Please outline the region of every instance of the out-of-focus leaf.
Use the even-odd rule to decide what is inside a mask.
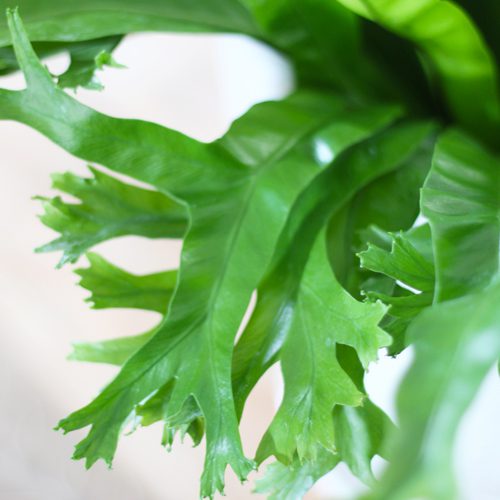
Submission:
[[[356,407],[342,406],[336,406],[333,413],[333,421],[335,432],[335,443],[336,451],[341,460],[348,466],[354,475],[368,485],[372,485],[374,481],[371,462],[375,454],[386,458],[384,446],[387,435],[394,431],[394,425],[381,409],[380,409],[366,397],[361,405]],[[361,392],[366,393],[364,385],[364,369],[355,350],[343,344],[338,346],[337,353],[338,360],[342,367]]]
[[[88,78],[93,76],[95,69],[102,69],[94,59],[94,53],[96,56],[102,51],[108,52],[115,49],[121,38],[120,36],[111,36],[102,38],[72,42],[61,42],[45,41],[33,43],[34,49],[40,58],[48,57],[63,52],[70,54],[82,54],[87,61],[86,67],[88,71],[92,70],[92,74],[84,70],[83,64],[78,69],[78,65],[73,68],[76,73],[71,77],[77,85],[83,85],[89,81]],[[12,46],[3,46],[0,43],[0,75],[7,74],[20,69]],[[3,27],[4,21],[3,16],[0,23]],[[77,77],[80,70],[82,78]]]
[[[265,475],[262,479],[258,480],[256,484],[255,492],[269,495],[268,500],[297,500],[302,498],[313,485],[314,483],[337,465],[339,461],[339,456],[320,448],[315,462],[309,462],[301,463],[299,459],[295,457],[292,463],[288,465],[277,462],[271,464],[267,467]]]
[[[378,68],[363,49],[359,19],[345,8],[329,0],[302,0],[261,2],[257,0],[197,0],[141,1],[140,6],[130,0],[46,0],[42,3],[31,0],[0,0],[0,9],[18,6],[24,19],[31,41],[68,42],[97,39],[108,36],[145,31],[202,32],[237,32],[253,36],[266,42],[287,54],[294,63],[300,80],[308,84],[333,86],[355,97],[380,96],[393,101],[399,90],[391,78]],[[91,64],[85,63],[80,72],[80,63],[76,61],[69,79],[64,78],[62,82],[65,86],[74,86],[74,79],[93,85],[90,75]],[[0,18],[0,46],[9,45],[10,41],[6,24]]]
[[[152,238],[181,238],[187,228],[187,213],[183,206],[161,193],[127,184],[91,166],[92,178],[81,178],[71,173],[53,174],[52,179],[54,188],[77,198],[81,203],[64,202],[59,196],[52,198],[38,197],[43,203],[44,213],[41,217],[42,223],[62,234],[59,238],[38,248],[39,252],[62,250],[63,255],[58,265],[59,268],[67,262],[74,262],[91,247],[105,240],[126,235],[134,235]]]
[[[495,364],[500,354],[500,278],[498,264],[500,241],[499,207],[500,209],[498,159],[461,132],[451,130],[442,136],[437,146],[432,167],[422,193],[422,208],[431,226],[436,273],[435,305],[427,308],[410,324],[407,334],[416,351],[415,361],[400,387],[398,401],[401,430],[394,439],[391,456],[391,464],[373,498],[395,500],[419,497],[441,499],[456,498],[452,469],[452,446],[458,426],[464,413],[472,401],[489,369]]]
[[[455,2],[463,7],[474,20],[478,26],[486,40],[489,46],[495,54],[497,65],[500,63],[500,37],[498,31],[498,25],[497,21],[500,17],[500,3],[496,0],[482,0],[479,2],[475,0],[455,0]]]
[[[109,364],[121,366],[140,348],[153,336],[154,330],[142,334],[97,342],[76,342],[72,344],[73,350],[67,359],[78,361]]]
[[[443,113],[442,104],[433,93],[433,88],[427,77],[426,73],[418,54],[413,45],[409,40],[404,39],[373,22],[360,18],[361,29],[362,51],[376,66],[392,84],[392,99],[396,96],[405,103],[409,112],[416,117],[426,117],[439,115]]]
[[[411,498],[431,498],[436,500],[458,498],[452,480],[452,447],[457,428],[465,412],[476,394],[483,379],[497,360],[500,352],[500,286],[498,282],[485,290],[451,301],[435,305],[425,311],[411,324],[408,334],[416,350],[415,360],[399,391],[398,406],[400,429],[390,454],[391,464],[371,498],[383,500],[405,500]]]
[[[361,20],[342,6],[331,0],[293,0],[285,2],[274,0],[263,3],[258,0],[209,0],[201,1],[171,0],[164,2],[153,0],[142,1],[140,5],[130,1],[106,0],[46,0],[42,3],[31,0],[0,0],[0,8],[20,7],[31,41],[46,43],[63,42],[54,52],[68,49],[73,58],[71,42],[84,40],[92,48],[94,39],[144,31],[195,32],[234,32],[243,33],[264,41],[287,55],[293,61],[300,82],[309,85],[334,87],[355,98],[377,97],[392,102],[402,99],[421,109],[427,107],[426,96],[418,96],[412,83],[418,78],[400,82],[394,68],[399,67],[401,59],[393,59],[391,54],[386,59],[388,64],[382,68],[365,48]],[[83,62],[76,56],[68,75],[62,77],[61,84],[68,87],[82,85],[92,88],[99,88],[99,83],[92,78],[94,62],[86,56]],[[0,18],[0,47],[10,44],[7,27]],[[406,51],[404,61],[416,59]],[[411,71],[420,69],[414,64]]]
[[[116,62],[111,54],[121,40],[121,36],[113,36],[95,40],[90,40],[85,43],[76,44],[73,46],[69,46],[68,51],[70,55],[70,64],[66,71],[57,77],[58,85],[62,88],[72,88],[83,87],[92,90],[101,90],[103,87],[96,75],[96,71],[103,69],[104,66],[118,67],[123,67]]]
[[[468,136],[456,130],[450,130],[442,135],[436,147],[431,170],[422,192],[422,212],[429,220],[432,232],[436,267],[436,300],[445,300],[457,297],[486,286],[497,273],[499,267],[500,215],[500,159]]]
[[[389,420],[385,413],[367,398],[360,407],[338,406],[334,409],[333,418],[333,423],[335,431],[335,442],[338,455],[349,467],[354,475],[369,485],[373,485],[374,479],[371,467],[371,460],[375,455],[383,453],[382,444],[385,429],[391,425]]]
[[[88,268],[79,269],[75,271],[81,278],[79,285],[91,292],[91,296],[86,300],[92,303],[92,307],[96,309],[119,307],[128,308],[135,308],[154,311],[164,314],[166,310],[174,291],[177,278],[177,271],[168,271],[141,276],[129,273],[113,265],[98,254],[87,252],[86,256],[90,264]]]
[[[378,69],[363,50],[360,19],[336,2],[329,0],[272,0],[264,2],[257,0],[243,0],[250,10],[258,23],[267,41],[291,58],[296,68],[299,84],[332,86],[356,98],[382,95],[388,98],[393,95],[394,87],[391,80]]]
[[[206,0],[202,1],[192,0],[143,0],[139,3],[132,0],[0,0],[0,9],[3,13],[8,8],[18,7],[23,16],[30,39],[34,41],[58,41],[62,42],[88,40],[114,35],[145,31],[172,31],[183,32],[214,31],[237,32],[252,34],[258,33],[255,23],[249,12],[239,1],[229,0]],[[10,45],[11,41],[7,24],[3,18],[0,21],[0,46]]]
[[[473,133],[478,134],[496,144],[500,130],[500,102],[498,90],[497,72],[494,61],[478,30],[465,12],[453,2],[438,0],[422,0],[418,2],[410,2],[403,0],[336,0],[355,12],[412,41],[419,48],[429,65],[429,71],[436,72],[451,111],[457,120]]]
[[[170,381],[161,388],[151,397],[145,402],[138,406],[136,410],[136,414],[140,419],[140,425],[147,426],[160,421],[164,421],[164,426],[162,440],[162,445],[166,446],[170,449],[177,433],[181,433],[181,440],[187,433],[191,437],[195,446],[199,444],[204,434],[204,423],[203,416],[196,402],[192,399],[188,400],[179,414],[174,416],[169,415],[168,406],[172,396],[174,388],[174,381]]]

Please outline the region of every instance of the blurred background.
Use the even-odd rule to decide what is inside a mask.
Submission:
[[[86,175],[85,163],[73,158],[34,131],[16,123],[0,122],[0,187],[0,500],[190,500],[198,498],[198,483],[203,461],[202,447],[195,449],[188,443],[177,443],[169,454],[160,445],[161,427],[145,428],[121,439],[112,472],[100,462],[86,472],[82,462],[70,461],[73,446],[85,433],[73,433],[65,437],[51,430],[60,418],[87,403],[112,377],[116,368],[66,361],[71,341],[104,339],[143,332],[159,319],[152,313],[129,310],[91,311],[83,301],[87,293],[75,286],[77,279],[69,266],[54,271],[59,254],[34,254],[32,250],[55,236],[36,219],[42,210],[32,195],[51,195],[49,174],[69,170]],[[78,91],[77,98],[99,110],[115,116],[140,118],[161,123],[203,141],[211,141],[225,132],[232,121],[256,102],[283,97],[293,89],[293,74],[287,62],[263,45],[237,35],[185,35],[139,34],[127,37],[115,52],[115,58],[128,69],[106,69],[99,76],[106,89],[102,92]],[[466,500],[498,500],[500,496],[500,386],[497,373],[491,373],[462,425],[454,459],[462,498]],[[174,268],[179,261],[180,243],[176,241],[150,241],[129,236],[99,245],[95,250],[118,265],[138,274]],[[250,399],[241,425],[246,455],[252,455],[280,400],[280,371],[274,368],[262,379]],[[394,418],[394,391],[411,358],[411,351],[395,361],[386,357],[371,367],[366,387],[374,400]],[[363,486],[341,466],[318,483],[306,499],[351,500],[363,490]],[[228,500],[242,500],[264,497],[250,494],[256,474],[242,487],[229,471],[226,492]],[[18,89],[25,86],[21,74],[0,78],[0,87]],[[65,56],[56,56],[46,62],[53,73],[63,71],[69,62]],[[377,471],[383,467],[381,460],[375,464]]]

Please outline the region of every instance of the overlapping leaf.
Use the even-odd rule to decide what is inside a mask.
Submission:
[[[450,499],[458,497],[452,479],[452,467],[451,452],[456,430],[466,410],[471,403],[482,381],[500,354],[500,287],[498,283],[482,291],[428,308],[410,327],[407,335],[415,346],[416,354],[415,362],[400,388],[398,399],[398,409],[401,429],[391,455],[391,465],[372,498],[383,500],[394,500],[414,498]]]
[[[67,359],[78,361],[109,364],[120,366],[124,364],[130,357],[147,343],[151,339],[155,332],[155,330],[142,334],[95,342],[76,342],[72,344],[73,350]]]
[[[435,152],[431,173],[426,181],[422,193],[422,212],[429,220],[433,237],[434,252],[436,261],[436,300],[445,300],[461,296],[473,290],[484,288],[498,272],[499,265],[500,211],[500,159],[470,137],[456,130],[448,130],[440,139]]]
[[[410,326],[407,335],[416,348],[416,359],[400,389],[398,402],[401,430],[393,444],[392,463],[375,494],[375,498],[406,499],[420,496],[439,499],[456,498],[452,475],[451,450],[456,431],[464,412],[471,402],[487,372],[497,360],[500,353],[500,292],[498,263],[500,247],[500,160],[463,133],[452,130],[442,136],[437,146],[432,167],[422,194],[422,208],[431,226],[436,275],[435,304],[425,310]]]
[[[274,362],[288,332],[293,318],[293,307],[310,249],[319,230],[328,220],[331,215],[337,213],[359,191],[373,180],[399,168],[405,170],[411,164],[419,164],[420,147],[432,129],[432,125],[416,122],[391,128],[371,138],[339,156],[329,169],[312,184],[309,192],[304,193],[291,215],[278,247],[282,249],[275,257],[274,265],[260,286],[256,306],[250,321],[235,349],[233,364],[235,397],[237,407],[240,411],[249,392],[268,367]],[[414,212],[411,206],[405,209]]]
[[[81,278],[79,285],[91,292],[91,296],[87,299],[95,309],[108,308],[134,308],[155,311],[165,315],[167,307],[174,292],[178,274],[175,270],[145,275],[135,275],[113,265],[97,254],[88,252],[86,256],[90,264],[88,268],[79,269],[75,271]]]
[[[356,146],[337,157],[333,164],[303,195],[297,204],[284,231],[278,247],[288,249],[275,255],[275,266],[259,287],[257,304],[249,323],[236,347],[233,363],[233,383],[237,407],[241,411],[246,397],[256,382],[271,364],[281,357],[286,385],[291,388],[269,433],[262,443],[258,456],[260,460],[273,453],[296,470],[301,460],[307,457],[309,465],[303,463],[304,470],[316,470],[315,459],[324,449],[334,447],[331,397],[335,397],[335,390],[321,388],[322,383],[337,383],[339,387],[351,387],[351,394],[360,395],[364,390],[358,376],[354,385],[345,371],[336,364],[335,357],[324,344],[325,339],[331,350],[335,352],[334,339],[344,337],[342,342],[358,347],[360,356],[366,364],[376,356],[377,346],[389,341],[376,326],[384,310],[359,303],[340,288],[323,255],[320,268],[315,271],[329,283],[311,302],[308,291],[303,291],[302,301],[307,303],[301,312],[310,319],[314,317],[315,326],[302,324],[297,303],[301,300],[302,272],[308,259],[311,246],[321,226],[360,189],[375,178],[418,161],[420,147],[432,129],[431,125],[423,123],[411,123],[391,128]],[[364,480],[371,476],[370,459],[380,451],[380,442],[369,449],[363,447],[360,440],[349,434],[346,424],[340,434],[345,452],[339,456]],[[364,406],[346,415],[340,406],[335,413],[338,425],[351,420],[364,427],[365,436],[373,432],[383,434],[380,423],[384,418],[377,408],[367,401]],[[307,390],[317,391],[318,401],[302,401],[297,403],[294,391],[307,395]],[[324,364],[318,362],[322,354],[309,353],[304,343],[318,346],[324,356]],[[367,327],[362,329],[361,310],[367,314]],[[316,412],[316,422],[312,424],[307,411]],[[337,317],[324,316],[329,306]],[[318,317],[326,317],[321,329],[317,326]],[[294,466],[292,460],[296,447],[300,450]],[[349,325],[356,329],[358,322],[361,335],[349,330]],[[318,316],[318,296],[325,301],[319,305],[322,313]],[[347,442],[354,446],[350,455],[347,449]],[[315,372],[317,376],[311,381],[307,375]],[[362,346],[355,343],[357,339],[368,343]],[[309,281],[321,283],[317,275]],[[280,351],[287,337],[288,347]]]
[[[435,273],[429,226],[426,224],[397,235],[384,233],[370,228],[381,239],[382,245],[389,238],[390,248],[385,249],[370,242],[367,249],[359,253],[360,263],[363,268],[386,276],[368,278],[362,285],[365,294],[372,300],[380,300],[390,305],[390,309],[382,324],[383,328],[393,337],[394,341],[389,350],[390,354],[397,354],[407,346],[407,341],[405,337],[406,329],[414,318],[424,309],[432,304],[435,286]]]
[[[96,76],[96,71],[107,65],[113,65],[113,60],[111,54],[121,40],[121,36],[110,36],[91,40],[71,42],[44,41],[34,43],[35,50],[40,57],[47,57],[62,52],[67,52],[71,59],[71,64],[58,78],[60,86],[74,88],[81,86],[92,89],[102,89]],[[0,75],[8,74],[19,69],[18,63],[12,47],[0,43]],[[1,23],[4,29],[4,18]]]
[[[339,457],[323,449],[319,451],[316,461],[312,462],[301,463],[299,459],[295,458],[292,464],[288,465],[276,462],[268,466],[265,477],[257,482],[255,490],[258,493],[263,493],[268,494],[268,500],[295,500],[303,497],[315,482],[336,466],[339,462]]]
[[[332,412],[336,405],[358,406],[362,403],[363,395],[337,361],[336,352],[337,344],[350,345],[355,349],[365,365],[376,358],[378,348],[390,344],[390,337],[377,327],[385,312],[382,304],[359,303],[345,292],[336,280],[330,268],[326,251],[326,242],[322,231],[312,250],[298,291],[291,325],[280,356],[285,384],[284,399],[257,453],[259,462],[272,453],[284,462],[291,461],[296,451],[300,460],[316,460],[318,445],[333,452],[335,448]]]
[[[245,477],[252,464],[243,457],[232,400],[231,379],[231,357],[233,340],[250,297],[272,256],[280,231],[297,196],[318,173],[322,164],[316,160],[311,133],[336,117],[349,117],[341,101],[326,95],[297,94],[284,103],[259,105],[243,119],[237,122],[223,139],[211,145],[203,145],[180,134],[149,123],[109,118],[81,105],[55,87],[45,69],[38,63],[15,13],[10,18],[15,48],[29,87],[23,92],[3,92],[0,96],[3,118],[14,118],[33,126],[76,155],[148,182],[188,203],[191,222],[189,232],[185,239],[180,274],[181,278],[168,315],[151,340],[126,363],[118,376],[91,404],[62,421],[60,425],[66,432],[91,425],[89,436],[77,446],[75,458],[86,458],[88,466],[100,458],[111,461],[121,428],[138,403],[172,379],[176,381],[168,407],[168,416],[174,418],[193,397],[205,417],[207,436],[207,458],[202,484],[202,495],[209,495],[222,488],[225,465],[230,464],[240,477]],[[261,220],[266,220],[266,227],[258,227]],[[198,358],[196,368],[191,362]]]
[[[263,3],[255,0],[220,0],[198,1],[169,0],[163,3],[153,0],[142,1],[139,7],[135,2],[111,0],[100,1],[92,0],[69,1],[53,0],[43,2],[0,0],[0,9],[19,6],[31,40],[36,42],[42,56],[67,49],[74,61],[67,75],[63,75],[61,83],[66,86],[84,85],[97,88],[99,84],[92,79],[94,67],[94,47],[104,43],[102,49],[109,53],[105,38],[144,31],[197,32],[237,32],[255,37],[280,50],[292,60],[301,84],[334,88],[353,98],[380,98],[394,102],[402,99],[421,109],[429,105],[426,94],[423,98],[414,83],[423,73],[416,63],[416,56],[407,50],[394,59],[399,47],[394,45],[383,61],[387,63],[380,67],[375,56],[364,49],[365,35],[362,20],[338,3],[330,0],[289,0],[285,2],[274,0]],[[0,18],[0,48],[11,44],[6,25]],[[410,78],[401,80],[395,68],[403,63]],[[5,64],[15,68],[10,47],[6,47]],[[406,64],[411,59],[413,66]]]
[[[495,144],[500,130],[500,104],[496,66],[488,48],[485,44],[479,31],[465,13],[453,2],[437,0],[428,0],[416,2],[407,2],[403,0],[337,0],[342,4],[363,16],[414,42],[426,57],[429,64],[438,77],[452,113],[458,121],[473,133],[479,133],[483,138]]]
[[[103,38],[69,45],[68,50],[70,57],[70,64],[63,74],[58,76],[58,85],[63,88],[70,88],[74,89],[81,87],[91,90],[102,90],[103,87],[95,73],[107,66],[118,68],[123,68],[123,66],[116,62],[111,54],[121,40],[121,36],[111,36]]]
[[[64,202],[59,195],[51,199],[38,197],[43,203],[44,213],[41,217],[43,223],[62,235],[53,241],[38,248],[39,252],[63,250],[63,255],[57,267],[69,262],[73,263],[86,251],[98,243],[113,238],[126,235],[133,235],[151,238],[181,238],[187,227],[187,215],[184,207],[161,193],[128,184],[91,167],[93,178],[82,178],[70,173],[52,175],[53,188],[77,198],[81,203]]]
[[[256,24],[247,9],[239,1],[225,0],[211,0],[201,1],[170,0],[166,2],[155,0],[144,0],[139,4],[131,0],[45,0],[41,3],[37,0],[1,0],[0,7],[3,13],[7,8],[19,7],[25,20],[30,38],[34,41],[56,41],[63,42],[95,39],[107,36],[143,31],[224,31],[257,34]],[[3,18],[0,25],[0,46],[11,45],[11,40],[7,25]]]

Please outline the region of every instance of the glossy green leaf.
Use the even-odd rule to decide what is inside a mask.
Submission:
[[[257,0],[243,0],[243,4],[247,5],[263,34],[264,39],[290,57],[296,69],[299,84],[314,85],[329,85],[357,98],[371,96],[390,95],[389,88],[394,90],[394,86],[388,76],[381,72],[362,48],[362,32],[360,19],[339,4],[330,0],[291,0],[284,2],[280,0],[272,0],[264,2]]]
[[[285,394],[281,405],[259,448],[257,458],[260,462],[272,453],[283,460],[291,461],[296,451],[300,460],[315,459],[318,445],[335,452],[332,412],[336,405],[356,406],[362,403],[363,395],[336,360],[336,347],[338,343],[353,346],[365,366],[377,357],[378,349],[390,343],[390,337],[377,327],[385,312],[382,303],[360,303],[347,294],[337,282],[328,262],[324,232],[321,232],[312,250],[298,291],[293,319],[280,356],[285,384]]]
[[[78,284],[92,293],[86,301],[90,302],[95,309],[110,308],[134,308],[154,311],[164,314],[166,310],[174,291],[177,278],[177,270],[138,276],[125,271],[113,265],[98,254],[87,252],[86,256],[91,266],[74,271],[82,278]]]
[[[195,0],[144,0],[139,3],[129,0],[45,0],[41,2],[37,0],[0,0],[0,9],[3,13],[6,8],[18,7],[25,20],[30,38],[34,41],[59,41],[63,42],[94,39],[114,35],[143,31],[235,31],[250,34],[256,33],[256,26],[248,10],[237,1],[227,0],[206,0],[202,2]],[[7,25],[2,18],[0,26],[0,46],[10,45],[11,41]]]
[[[39,252],[62,250],[63,255],[57,267],[69,262],[74,262],[91,247],[105,240],[126,235],[134,235],[152,238],[178,238],[183,236],[187,225],[187,215],[184,207],[161,193],[127,184],[91,166],[92,178],[82,178],[70,173],[52,175],[53,188],[77,198],[80,203],[66,202],[59,196],[52,198],[37,197],[43,202],[44,213],[41,217],[42,223],[61,234],[59,238],[38,248]]]
[[[195,446],[199,444],[205,432],[203,416],[194,400],[190,399],[184,406],[180,414],[174,416],[170,416],[168,407],[174,390],[174,384],[172,380],[166,384],[144,403],[138,406],[135,412],[139,419],[141,426],[148,426],[159,421],[163,421],[164,425],[162,440],[162,445],[171,448],[175,437],[179,432],[182,440],[187,433],[191,437]]]
[[[276,268],[258,289],[257,306],[247,327],[235,350],[233,365],[233,384],[238,408],[242,408],[245,399],[249,391],[267,368],[275,360],[297,311],[294,280],[300,281],[301,262],[307,258],[307,243],[321,225],[322,220],[326,222],[332,210],[336,210],[355,192],[371,179],[405,164],[431,129],[428,124],[406,124],[386,131],[339,156],[329,169],[311,186],[310,192],[305,192],[292,215],[282,237],[280,246],[286,247],[283,241],[291,240],[296,242],[290,248],[294,250],[280,258]],[[277,439],[288,443],[284,447],[288,451],[275,450],[270,438],[262,445],[259,460],[269,453],[277,453],[282,460],[290,461],[294,448],[292,431],[285,435],[288,427],[284,426],[284,431]],[[309,438],[310,444],[329,440],[332,447],[332,437],[326,433],[332,428],[331,411],[326,407],[322,411],[324,425],[321,437]],[[304,349],[295,346],[289,355],[292,360],[289,370],[293,376],[298,371],[293,360],[299,356],[303,358]],[[323,200],[317,205],[310,206],[311,200]],[[334,297],[324,294],[325,299],[334,301]],[[373,161],[373,151],[377,151],[377,161]],[[301,386],[292,381],[291,385],[296,389]],[[339,302],[339,310],[347,311]],[[328,276],[328,267],[322,271]],[[280,430],[279,422],[274,427]],[[308,451],[313,455],[319,451]],[[325,363],[328,370],[331,363]],[[325,334],[330,329],[325,326]],[[314,336],[314,329],[309,335]],[[351,304],[357,303],[353,298]],[[331,275],[334,284],[336,279]],[[301,431],[303,427],[297,424]]]
[[[401,282],[406,285],[422,292],[434,291],[435,273],[432,256],[424,255],[418,251],[413,244],[412,233],[405,234],[392,235],[392,246],[390,252],[384,250],[373,244],[369,244],[367,249],[359,254],[361,266],[374,272],[381,273]],[[425,241],[428,241],[429,233],[427,228]]]
[[[388,231],[408,230],[414,223],[419,213],[420,190],[429,170],[435,141],[435,127],[429,124],[428,134],[410,154],[398,164],[397,168],[376,179],[357,193],[350,203],[331,218],[328,227],[329,258],[339,281],[352,295],[359,299],[363,283],[367,278],[366,273],[361,271],[356,253],[366,248],[367,243],[379,241],[377,236],[367,234],[372,225]]]
[[[304,193],[292,214],[280,240],[279,248],[286,249],[275,257],[274,266],[259,286],[256,306],[249,323],[235,349],[233,363],[233,383],[237,408],[241,411],[245,400],[252,388],[269,366],[274,363],[290,327],[296,295],[311,246],[319,229],[327,222],[332,213],[337,212],[358,191],[374,179],[384,174],[407,166],[407,162],[416,160],[413,156],[432,128],[429,124],[417,122],[391,128],[339,155],[330,168],[312,184],[309,191]],[[290,246],[285,241],[293,241]]]
[[[356,407],[342,406],[335,406],[333,414],[333,423],[335,431],[335,445],[337,454],[350,469],[355,476],[368,485],[373,485],[374,479],[371,464],[373,457],[378,455],[386,459],[385,448],[385,439],[395,430],[391,421],[380,408],[375,405],[369,398],[365,396],[362,405]],[[342,367],[361,392],[366,393],[364,382],[364,369],[354,349],[343,344],[338,346],[337,357]]]
[[[435,274],[434,261],[429,226],[426,224],[397,235],[386,233],[375,228],[370,228],[366,235],[370,242],[378,238],[382,245],[389,244],[389,248],[382,248],[372,243],[368,244],[368,249],[359,253],[360,263],[363,268],[386,276],[372,277],[368,278],[362,285],[363,293],[371,300],[379,300],[391,306],[381,325],[392,336],[394,341],[389,348],[389,354],[394,355],[402,351],[407,345],[405,333],[412,320],[424,309],[432,304],[435,286]]]
[[[500,17],[500,4],[495,0],[483,0],[480,2],[473,0],[455,0],[474,20],[477,25],[480,29],[487,42],[489,47],[495,53],[497,66],[500,60],[500,38],[498,34],[497,24],[496,20]]]
[[[500,159],[468,136],[456,130],[451,130],[442,135],[437,145],[430,173],[422,190],[422,212],[429,220],[432,232],[436,267],[436,300],[445,300],[457,297],[486,286],[499,270],[500,212]]]
[[[478,30],[465,12],[452,2],[439,0],[425,0],[417,2],[408,2],[404,0],[337,0],[350,9],[413,42],[422,53],[430,66],[429,70],[436,73],[452,113],[458,121],[473,133],[479,133],[494,144],[500,131],[500,102],[498,90],[497,69],[493,59]]]
[[[375,455],[383,453],[382,445],[385,432],[391,425],[389,419],[384,413],[368,399],[363,402],[363,405],[355,408],[347,406],[335,408],[333,422],[335,430],[335,443],[338,454],[349,467],[355,476],[359,478],[368,485],[373,485],[374,478],[371,466],[371,460]]]
[[[355,407],[341,406],[335,406],[332,417],[335,433],[335,454],[319,446],[314,460],[300,461],[297,454],[288,465],[277,462],[268,467],[263,480],[258,481],[256,491],[271,494],[270,498],[282,499],[302,498],[303,494],[321,477],[334,468],[340,461],[344,461],[350,468],[355,475],[368,484],[372,484],[373,478],[371,467],[371,459],[377,454],[386,457],[382,446],[387,433],[392,430],[392,424],[385,414],[369,400],[365,398],[362,406]],[[363,381],[364,371],[355,350],[344,345],[339,345],[337,351],[337,357],[343,370],[347,373],[360,391],[365,392]]]

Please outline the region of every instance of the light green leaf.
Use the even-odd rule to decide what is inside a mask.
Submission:
[[[44,213],[41,217],[42,223],[61,234],[59,238],[38,248],[38,252],[62,250],[63,255],[57,267],[69,262],[75,262],[86,250],[103,241],[125,235],[134,235],[152,238],[178,238],[183,236],[187,226],[187,215],[184,207],[161,193],[127,184],[90,166],[92,178],[82,178],[70,173],[52,175],[53,188],[68,194],[78,199],[79,203],[65,202],[58,196],[51,199],[38,197],[43,202]]]
[[[188,433],[192,439],[195,447],[199,444],[203,436],[205,430],[203,416],[197,404],[193,399],[189,399],[179,414],[174,416],[170,416],[168,407],[174,390],[174,382],[170,381],[161,388],[145,402],[138,406],[135,413],[139,417],[141,426],[148,426],[159,421],[163,421],[164,425],[162,440],[162,445],[170,448],[177,433],[181,433],[181,440]]]
[[[275,361],[290,327],[293,315],[296,292],[300,284],[303,270],[316,235],[323,225],[364,186],[377,177],[400,168],[404,169],[415,160],[414,154],[432,129],[429,124],[416,122],[392,127],[338,156],[330,168],[321,175],[300,198],[281,237],[273,266],[259,286],[256,307],[248,324],[235,348],[233,360],[233,384],[238,412],[242,410],[244,402],[251,390],[262,375]]]
[[[474,20],[481,29],[481,31],[489,46],[496,56],[497,66],[500,59],[500,38],[498,35],[497,24],[496,20],[500,17],[500,4],[495,0],[483,0],[480,2],[473,0],[455,0]]]
[[[314,484],[319,479],[335,467],[339,461],[339,457],[321,448],[315,462],[309,462],[301,463],[296,456],[290,465],[286,465],[279,462],[274,462],[267,467],[265,475],[262,479],[258,480],[256,484],[255,492],[264,494],[268,494],[268,500],[300,500]]]
[[[169,303],[174,291],[177,278],[177,271],[169,271],[141,276],[129,273],[113,265],[97,254],[88,252],[86,255],[91,267],[78,269],[74,272],[81,277],[79,285],[91,292],[91,296],[85,301],[91,302],[93,308],[97,309],[118,307],[127,308],[134,308],[155,311],[165,315]]]
[[[155,329],[143,334],[96,342],[76,342],[72,344],[73,350],[68,359],[77,361],[109,364],[121,366],[153,336]]]
[[[365,399],[362,405],[358,407],[345,406],[343,407],[337,406],[334,411],[333,417],[333,423],[335,431],[335,442],[338,455],[349,467],[354,475],[371,487],[374,483],[374,478],[371,466],[371,460],[375,455],[383,453],[382,444],[386,429],[390,427],[390,421],[383,411],[373,404],[369,399]]]
[[[422,192],[422,212],[429,220],[432,232],[436,267],[436,300],[440,301],[457,297],[486,286],[497,273],[499,268],[500,228],[500,159],[468,136],[457,130],[450,130],[442,135],[436,147],[431,170]]]
[[[373,277],[369,278],[361,285],[364,294],[371,300],[379,300],[391,306],[381,325],[395,340],[389,349],[389,354],[394,355],[402,351],[408,345],[405,336],[406,330],[413,319],[425,308],[432,304],[435,285],[435,272],[429,224],[426,224],[396,235],[382,232],[372,227],[366,235],[374,235],[384,245],[387,237],[392,241],[389,249],[383,249],[373,244],[369,244],[367,250],[359,253],[360,263],[363,268],[378,273],[386,275],[377,279]]]
[[[371,498],[383,500],[405,500],[411,498],[430,498],[437,500],[451,500],[457,498],[452,479],[452,456],[453,444],[458,425],[477,392],[483,379],[500,355],[500,285],[496,283],[483,291],[433,306],[424,311],[410,326],[408,335],[415,346],[416,354],[415,361],[401,387],[398,396],[398,409],[401,430],[397,435],[390,457],[391,465]]]
[[[369,244],[367,249],[359,254],[361,266],[372,271],[383,274],[401,282],[408,286],[423,292],[434,291],[435,273],[432,257],[422,255],[415,247],[412,243],[412,232],[405,234],[391,234],[392,238],[392,244],[390,252],[387,251],[373,244]],[[427,242],[430,238],[430,233],[427,226],[423,226],[426,230]]]
[[[350,203],[335,214],[329,222],[328,231],[329,258],[339,282],[356,298],[361,299],[360,291],[362,283],[367,279],[366,273],[361,271],[356,253],[365,249],[368,242],[379,242],[379,236],[366,233],[372,225],[387,231],[408,230],[414,223],[419,213],[420,190],[429,170],[435,141],[436,127],[429,126],[428,135],[420,142],[417,148],[393,170],[376,179],[357,193]]]
[[[75,54],[82,55],[83,57],[75,56],[75,64],[72,68],[68,68],[70,77],[75,86],[83,86],[89,82],[94,74],[95,70],[99,68],[92,54],[99,54],[100,50],[110,51],[114,50],[121,38],[120,36],[111,36],[102,38],[72,42],[43,41],[33,43],[36,53],[42,58],[65,52],[70,55]],[[8,74],[19,69],[19,66],[12,46],[0,46],[0,75]],[[3,16],[0,20],[1,29],[7,28]]]
[[[388,434],[394,431],[394,426],[386,414],[366,397],[361,405],[356,407],[344,406],[335,406],[333,413],[333,418],[335,445],[338,456],[349,467],[353,474],[368,485],[373,485],[374,479],[371,464],[372,459],[376,455],[386,458],[384,445]],[[337,357],[341,366],[361,392],[365,393],[364,380],[365,371],[354,348],[341,344],[337,350]]]
[[[392,462],[373,498],[394,500],[418,497],[448,500],[457,497],[452,472],[452,448],[458,425],[490,368],[495,364],[500,354],[500,290],[498,262],[500,240],[498,183],[499,179],[498,160],[463,133],[452,130],[442,136],[437,146],[432,167],[422,193],[422,208],[430,223],[432,233],[436,270],[436,287],[435,304],[422,312],[410,325],[407,335],[416,348],[415,360],[399,391],[398,402],[401,430],[395,438],[390,457]]]
[[[326,251],[325,233],[321,232],[311,252],[297,296],[294,316],[280,356],[285,384],[285,394],[281,405],[258,450],[257,458],[260,462],[272,453],[282,461],[291,461],[296,451],[300,460],[316,460],[318,445],[335,452],[332,412],[335,405],[358,406],[364,397],[336,360],[336,345],[341,344],[352,346],[358,354],[364,366],[376,358],[378,349],[390,343],[390,337],[377,327],[386,310],[381,303],[361,303],[352,298],[337,282],[330,268]]]

